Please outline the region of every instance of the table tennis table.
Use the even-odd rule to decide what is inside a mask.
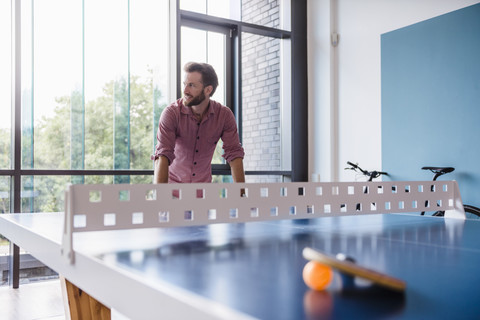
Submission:
[[[0,233],[105,305],[132,319],[385,319],[453,319],[480,318],[480,310],[480,221],[463,219],[458,206],[460,199],[456,183],[434,182],[441,195],[430,196],[432,182],[374,183],[354,183],[231,184],[227,186],[196,184],[185,186],[75,186],[78,198],[67,194],[65,213],[0,214]],[[301,253],[306,246],[331,254],[343,253],[355,259],[357,264],[404,280],[407,284],[405,292],[401,293],[373,286],[359,279],[347,287],[344,276],[336,272],[332,285],[324,291],[311,291],[302,280],[302,270],[306,262]],[[83,210],[97,211],[94,207],[81,207],[86,201],[95,206],[96,200],[81,201],[82,192],[92,199],[92,189],[99,189],[107,203],[114,201],[108,194],[121,194],[117,204],[106,204],[92,215]],[[433,204],[454,213],[445,217],[420,216],[412,212],[427,209]],[[151,203],[142,204],[151,187],[158,193],[152,200],[162,203],[151,222],[148,213]],[[112,214],[122,211],[129,212],[130,222]],[[101,226],[89,225],[98,215]],[[246,198],[240,196],[239,188],[248,190]],[[169,196],[180,191],[180,198]],[[199,213],[209,211],[203,219]],[[138,193],[143,200],[135,201]]]

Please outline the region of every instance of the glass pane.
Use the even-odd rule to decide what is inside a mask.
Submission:
[[[246,175],[245,180],[246,178],[246,183],[273,183],[284,182],[284,177],[280,175]],[[233,181],[232,176],[230,175],[213,175],[212,178],[212,182],[217,183],[232,183]]]
[[[114,176],[107,176],[103,175],[101,176],[85,176],[85,184],[112,184],[114,180]],[[129,184],[151,184],[154,178],[150,175],[130,175],[128,181],[129,179]]]
[[[219,84],[214,94],[213,99],[225,105],[226,103],[226,54],[225,50],[226,46],[226,35],[222,33],[211,32],[207,32],[207,41],[208,45],[207,60],[206,62],[212,65],[216,72],[218,77]]]
[[[153,148],[159,115],[166,104],[168,61],[168,33],[168,1],[139,0],[130,2],[130,17],[128,10],[128,1],[85,1],[85,36],[83,41],[82,28],[82,1],[49,0],[36,3],[33,20],[31,2],[26,2],[22,7],[22,116],[22,145],[23,168],[52,169],[149,169],[153,166],[149,158]],[[0,126],[0,148],[4,149],[6,139]],[[51,16],[52,6],[62,13]],[[152,33],[156,29],[154,38],[144,36]],[[8,156],[6,152],[2,152],[1,161]],[[116,15],[111,15],[111,8],[115,8]],[[110,16],[109,23],[105,23],[105,16]],[[10,93],[1,97],[7,99]]]
[[[180,0],[180,9],[182,10],[186,10],[199,13],[206,14],[207,10],[207,0]]]
[[[8,277],[9,263],[10,245],[9,241],[0,234],[0,273],[1,277],[0,282],[0,286],[7,285],[9,281]],[[10,213],[10,177],[0,176],[0,214],[6,213]]]
[[[58,278],[58,274],[54,270],[50,269],[27,252],[20,248],[20,270],[19,277],[20,285],[31,283],[36,281],[56,279]],[[9,263],[11,258],[9,254],[10,244],[8,240],[0,237],[0,271],[2,276],[0,280],[0,286],[8,287],[9,283]]]
[[[0,286],[4,285],[8,285],[8,278],[9,258],[10,248],[9,241],[0,234],[0,273],[1,277],[0,282]],[[10,213],[10,177],[0,176],[0,214],[6,213]]]
[[[246,175],[245,180],[246,178],[246,183],[272,183],[285,182],[284,180],[284,176],[280,175]],[[232,183],[233,179],[231,175],[213,175],[212,178],[212,182],[215,183]]]
[[[207,14],[213,16],[235,20],[240,21],[241,17],[241,9],[240,11],[241,4],[241,0],[208,0],[207,5]]]
[[[118,168],[127,169],[129,165],[129,151],[130,141],[128,132],[129,128],[128,73],[128,1],[105,0],[105,1],[85,0],[85,18],[84,22],[85,36],[84,44],[85,82],[85,165],[86,169],[107,169]],[[108,23],[105,21],[108,16]]]
[[[152,169],[152,163],[150,156],[153,151],[160,114],[168,103],[168,57],[169,51],[168,47],[169,35],[168,1],[144,0],[130,1],[130,126],[131,141],[130,152],[130,163],[132,169]]]
[[[29,169],[33,168],[34,155],[33,154],[33,52],[32,41],[33,37],[32,14],[32,2],[22,2],[21,11],[21,19],[22,23],[21,28],[21,93],[21,109],[22,117],[21,121],[22,125],[22,144],[21,148],[22,156],[22,169]]]
[[[191,61],[202,62],[207,62],[207,31],[203,30],[186,27],[181,27],[181,59],[182,73],[183,71],[183,67],[186,63]],[[183,82],[183,73],[181,79]]]
[[[47,267],[37,260],[27,252],[20,248],[20,284],[29,283],[33,281],[43,280],[57,278],[58,276],[56,272]],[[21,193],[22,203],[22,212],[34,212],[34,201],[41,201],[41,198],[48,198],[51,191],[57,189],[56,185],[52,184],[48,179],[43,181],[38,182],[39,186],[43,188],[45,196],[41,195],[39,191],[33,189],[33,177],[22,177],[22,189]],[[10,254],[10,244],[7,239],[0,236],[0,270],[2,277],[0,282],[0,286],[9,284],[8,273]],[[9,212],[10,201],[9,197],[10,191],[10,177],[0,177],[0,212],[4,213]],[[44,206],[44,210],[49,208]],[[56,198],[52,203],[56,202]]]
[[[0,112],[2,115],[0,118],[0,169],[11,169],[11,87],[11,32],[11,1],[0,1],[0,41],[2,48],[0,51],[0,70],[3,70],[0,74]]]
[[[11,182],[10,177],[6,176],[0,176],[0,213],[10,213],[10,195],[11,189],[10,191]]]
[[[65,190],[68,184],[73,183],[83,179],[75,179],[75,176],[22,176],[22,212],[64,212],[64,204]],[[115,176],[105,176],[84,176],[85,184],[113,184]],[[152,175],[137,175],[135,176],[128,176],[131,184],[148,184],[152,183]],[[0,190],[0,195],[3,194]]]
[[[44,169],[83,169],[83,134],[82,71],[82,6],[80,1],[74,0],[49,0],[36,2],[34,6],[33,61],[33,77],[34,135],[34,167]],[[52,14],[52,7],[57,12],[62,14]]]
[[[212,175],[212,183],[232,183],[233,181],[233,179],[231,175]]]
[[[209,15],[224,18],[240,21],[241,17],[241,12],[240,8],[241,4],[241,0],[180,0],[180,9]]]
[[[288,135],[282,133],[282,122],[289,124],[290,118],[288,112],[283,112],[288,109],[281,97],[283,91],[282,86],[289,87],[282,80],[281,40],[247,33],[242,33],[242,112],[243,144],[246,155],[244,162],[245,170],[289,170],[288,163],[289,151],[284,149],[288,148],[290,141]]]
[[[247,175],[246,178],[246,182],[249,183],[275,183],[284,182],[283,176],[279,175]]]
[[[64,194],[66,186],[70,181],[70,177],[64,176],[23,176],[21,180],[22,184],[21,199],[21,212],[64,212]]]
[[[9,252],[10,244],[8,240],[2,236],[0,234],[0,270],[1,274],[0,283],[0,287],[3,286],[7,286],[9,283],[8,275],[9,273],[9,263],[10,259]]]
[[[226,47],[226,35],[222,33],[208,31],[186,27],[181,27],[181,54],[182,80],[183,82],[183,66],[188,62],[203,62],[211,64],[217,73],[219,84],[212,98],[217,101],[225,105],[226,97]],[[195,50],[190,49],[195,47]]]
[[[222,33],[208,31],[186,27],[181,27],[181,66],[183,67],[186,63],[191,61],[208,63],[212,65],[216,72],[219,80],[219,85],[216,90],[212,99],[225,105],[226,97],[226,35]],[[212,161],[215,164],[221,164],[225,162],[222,156],[223,152],[221,139],[217,145]],[[182,81],[184,76],[182,68]],[[195,50],[190,49],[195,47]]]

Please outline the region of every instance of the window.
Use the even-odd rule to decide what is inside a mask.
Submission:
[[[286,87],[290,87],[290,82],[287,77],[282,77],[285,68],[282,64],[282,45],[290,41],[249,33],[242,33],[242,85],[241,89],[242,97],[242,132],[245,151],[248,156],[245,165],[245,170],[274,171],[290,171],[290,134],[282,130],[285,126],[289,129],[290,112],[288,112],[291,105],[282,95]],[[286,148],[286,154],[281,154]]]
[[[227,105],[235,113],[238,123],[239,131],[246,154],[244,161],[248,182],[272,181],[282,181],[292,176],[292,140],[291,127],[292,101],[291,97],[292,86],[291,75],[292,63],[291,32],[280,27],[290,25],[289,11],[290,13],[290,1],[246,1],[235,0],[218,2],[210,0],[200,1],[181,0],[179,20],[181,31],[177,39],[180,43],[180,67],[187,61],[215,62],[214,67],[222,78],[220,82],[226,90],[225,100],[220,100],[217,96],[212,98]],[[219,170],[228,170],[228,166],[220,166],[213,164],[213,173],[217,175]],[[177,70],[177,82],[181,81],[181,69]],[[176,93],[181,97],[181,92]]]
[[[13,70],[14,74],[2,72],[0,76],[1,85],[0,162],[0,197],[2,212],[40,212],[63,211],[64,188],[67,183],[152,183],[152,163],[150,159],[159,116],[168,99],[168,29],[168,1],[140,0],[129,1],[47,0],[39,2],[14,0],[0,2],[0,37],[3,49],[0,58],[1,70]],[[42,278],[51,272],[23,271],[22,278]],[[10,56],[10,43],[15,43],[16,39],[21,39],[21,49],[15,52],[14,61]],[[20,267],[26,266],[27,253],[21,253]],[[12,109],[17,116],[14,129],[10,126]],[[11,28],[11,16],[18,22],[18,28]],[[15,145],[11,145],[13,131],[22,134],[15,137]],[[14,67],[21,62],[21,74]],[[17,95],[20,99],[12,100]]]
[[[306,179],[306,100],[306,65],[306,40],[301,36],[305,34],[306,1],[280,0],[60,0],[29,1],[0,1],[0,69],[13,71],[0,73],[0,206],[2,212],[34,212],[63,211],[63,191],[67,183],[151,183],[153,173],[150,155],[153,151],[159,117],[166,105],[181,95],[183,63],[192,60],[210,62],[218,72],[220,84],[214,98],[232,109],[236,117],[242,142],[247,154],[244,162],[248,181],[277,181]],[[212,168],[215,181],[231,181],[229,166],[223,162],[220,141]],[[27,254],[22,252],[20,264]],[[0,246],[6,244],[0,237]]]

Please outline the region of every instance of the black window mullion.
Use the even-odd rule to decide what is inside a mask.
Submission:
[[[13,0],[12,29],[13,46],[12,57],[12,80],[13,84],[12,89],[12,114],[13,116],[12,123],[14,131],[12,136],[13,160],[13,174],[11,183],[12,197],[13,201],[10,202],[11,212],[17,213],[21,212],[21,149],[21,71],[21,0]],[[18,245],[12,244],[10,253],[11,257],[9,269],[9,280],[13,288],[19,288],[20,268],[20,253]]]
[[[235,28],[235,26],[242,26],[244,32],[247,32],[259,35],[282,39],[291,37],[292,32],[280,29],[239,21],[222,18],[199,13],[182,10],[180,10],[180,17],[182,20],[186,20],[213,25],[224,26],[230,28]]]
[[[308,70],[307,61],[307,25],[306,21],[307,11],[307,5],[305,0],[300,1],[292,1],[291,16],[293,34],[292,37],[291,55],[292,93],[292,144],[291,148],[292,154],[292,181],[308,181],[308,99],[308,79],[307,74]]]
[[[242,121],[243,117],[242,110],[242,94],[241,90],[242,86],[242,79],[241,74],[242,70],[241,63],[242,56],[241,54],[242,26],[238,25],[233,34],[232,45],[232,88],[233,102],[232,106],[236,117],[237,125],[239,136],[240,141],[243,142],[243,130]]]

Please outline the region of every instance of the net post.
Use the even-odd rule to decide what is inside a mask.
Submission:
[[[64,220],[62,238],[61,250],[61,254],[68,263],[74,264],[73,236],[73,185],[68,185],[65,191],[65,205]]]
[[[452,218],[456,219],[465,220],[466,218],[465,211],[464,209],[462,200],[457,181],[453,180],[452,182],[453,188],[453,209],[449,210],[445,210],[444,218]]]

